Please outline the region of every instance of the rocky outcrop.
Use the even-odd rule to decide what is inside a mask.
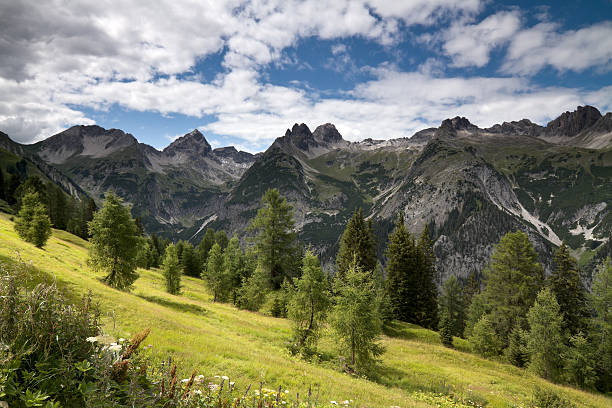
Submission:
[[[571,112],[567,111],[547,124],[544,130],[545,136],[555,136],[572,137],[589,128],[595,124],[602,116],[598,109],[588,105],[586,106],[579,106],[575,111]]]

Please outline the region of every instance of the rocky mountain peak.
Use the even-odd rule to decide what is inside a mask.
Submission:
[[[223,147],[214,149],[213,152],[215,156],[222,158],[230,159],[237,163],[247,163],[255,161],[255,156],[250,153],[242,151],[238,151],[233,145],[228,147]]]
[[[318,126],[313,133],[314,138],[318,141],[324,143],[336,143],[342,141],[343,139],[341,135],[333,124],[327,122],[326,124]]]
[[[213,150],[202,133],[197,129],[194,130],[178,138],[162,151],[169,156],[173,156],[179,153],[183,153],[191,155],[202,156],[206,155]]]
[[[441,127],[443,128],[455,130],[474,130],[479,128],[474,125],[466,118],[457,116],[457,117],[451,119],[447,119],[442,122]]]
[[[491,133],[508,134],[526,136],[536,136],[542,131],[542,127],[532,122],[528,119],[523,119],[519,121],[505,122],[501,124],[496,124],[489,128],[484,130]]]
[[[588,106],[578,106],[576,110],[572,112],[567,111],[555,119],[548,123],[545,129],[545,134],[553,136],[559,136],[572,137],[595,124],[602,116],[600,112],[596,107]]]

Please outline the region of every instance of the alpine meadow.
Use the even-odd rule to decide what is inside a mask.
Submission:
[[[606,0],[587,2],[500,0],[296,0],[126,1],[86,2],[18,0],[0,3],[0,280],[0,407],[87,408],[268,408],[275,407],[600,408],[612,406],[612,5]]]

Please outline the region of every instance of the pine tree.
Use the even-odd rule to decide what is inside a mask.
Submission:
[[[15,230],[22,239],[33,244],[37,247],[42,248],[47,241],[51,234],[51,224],[47,210],[40,200],[38,193],[34,192],[27,192],[22,198],[22,205],[18,214],[18,218],[14,226]]]
[[[494,326],[504,348],[508,346],[508,336],[514,327],[527,328],[526,316],[543,284],[543,269],[537,259],[537,255],[524,232],[507,233],[495,247],[490,263],[485,270],[486,286],[483,292],[484,299],[491,316],[490,321]]]
[[[596,354],[598,356],[597,373],[599,377],[598,388],[602,391],[609,392],[612,388],[612,263],[609,257],[597,268],[594,278],[592,288],[592,296],[591,303],[596,315],[593,319],[595,343],[597,345]]]
[[[355,259],[342,280],[338,279],[335,283],[335,304],[332,311],[331,322],[339,337],[344,350],[348,352],[351,369],[361,372],[367,372],[376,361],[376,357],[383,353],[384,348],[377,342],[382,331],[382,324],[375,285],[371,272],[362,270]]]
[[[526,343],[527,333],[519,326],[514,327],[509,336],[509,343],[505,353],[507,360],[512,364],[518,367],[523,367],[527,364],[529,360],[529,356],[526,347],[527,347]]]
[[[212,247],[209,253],[207,267],[202,277],[206,282],[208,287],[213,293],[213,302],[225,300],[229,286],[228,277],[225,269],[223,253],[219,244],[215,243]]]
[[[502,344],[496,332],[490,316],[485,314],[480,318],[471,331],[471,334],[469,338],[470,343],[473,345],[475,351],[484,357],[492,357],[498,355],[502,349]]]
[[[595,388],[598,380],[597,369],[597,363],[600,357],[596,355],[596,345],[592,342],[581,333],[579,333],[569,338],[569,346],[563,355],[563,379],[570,384],[583,388],[591,389]]]
[[[219,245],[223,251],[227,246],[229,241],[227,234],[224,230],[220,230],[215,232],[214,238],[214,242],[219,244]]]
[[[372,273],[375,270],[377,262],[376,247],[372,223],[364,219],[362,209],[358,208],[353,214],[346,227],[341,237],[340,246],[336,261],[336,278],[343,280],[346,273],[352,263],[356,258],[357,264],[362,270]]]
[[[416,301],[418,294],[418,283],[416,270],[417,266],[416,248],[413,240],[406,228],[404,224],[404,215],[400,213],[394,230],[389,237],[389,243],[386,251],[387,263],[387,272],[386,289],[389,299],[393,317],[402,321],[416,323],[417,319]]]
[[[90,198],[84,203],[84,207],[82,213],[82,224],[81,229],[85,238],[90,238],[89,231],[89,222],[93,220],[93,217],[97,210],[97,206],[92,198]]]
[[[417,263],[419,282],[419,288],[417,302],[418,324],[426,328],[435,329],[438,325],[438,303],[437,298],[438,292],[436,284],[436,270],[435,265],[436,259],[433,250],[433,243],[430,237],[430,233],[427,224],[419,238],[417,246]]]
[[[181,283],[180,285],[181,277],[181,267],[178,256],[176,246],[171,244],[166,247],[163,259],[162,268],[166,284],[166,288],[167,292],[174,295],[178,295],[180,293]]]
[[[463,286],[462,292],[464,304],[467,308],[471,304],[473,296],[480,293],[480,281],[477,274],[475,270],[472,270]]]
[[[527,314],[529,329],[527,336],[526,346],[530,359],[529,369],[544,378],[557,382],[560,378],[562,370],[562,362],[561,357],[564,351],[564,341],[562,333],[562,325],[563,321],[559,306],[550,288],[545,288],[540,291],[533,306],[529,310]]]
[[[139,215],[138,214],[135,218],[135,222],[137,230],[139,236],[144,236],[144,227],[142,221],[142,217]]]
[[[581,282],[576,261],[570,254],[566,245],[563,243],[555,253],[554,258],[555,269],[549,279],[549,285],[559,304],[561,313],[563,317],[563,330],[571,336],[585,330],[589,314],[587,307],[586,293]]]
[[[201,259],[201,263],[205,266],[207,264],[208,256],[210,250],[215,242],[215,232],[213,228],[208,228],[204,236],[198,245],[196,250],[199,255]]]
[[[240,291],[238,301],[238,306],[243,309],[254,311],[258,311],[264,303],[270,290],[269,272],[265,266],[258,262],[253,272],[249,277],[244,279]]]
[[[465,306],[463,303],[463,298],[459,282],[455,276],[451,275],[444,283],[441,297],[440,298],[440,313],[446,315],[447,322],[445,322],[449,329],[452,336],[462,337],[464,331],[465,315]],[[440,324],[440,328],[444,325]]]
[[[136,258],[141,242],[136,226],[128,208],[122,205],[122,200],[112,192],[106,192],[103,207],[97,212],[89,223],[89,235],[91,235],[88,264],[95,270],[102,270],[108,272],[104,280],[108,285],[122,290],[129,289],[138,276],[135,270],[136,266]]]
[[[467,338],[471,337],[473,329],[478,322],[482,317],[490,312],[490,309],[487,304],[484,295],[481,293],[473,296],[470,305],[467,310],[464,330],[463,337]]]
[[[302,274],[291,291],[288,306],[288,317],[293,321],[294,331],[294,337],[297,349],[305,348],[310,351],[315,345],[319,334],[319,330],[327,315],[330,304],[330,296],[327,286],[327,278],[320,265],[318,257],[308,250],[303,259]]]
[[[185,242],[183,248],[181,256],[181,265],[183,273],[188,276],[195,277],[200,277],[202,270],[199,258],[192,244],[188,242]]]
[[[17,191],[22,182],[21,177],[17,174],[14,173],[9,176],[6,189],[6,200],[8,204],[13,205],[17,204]]]
[[[453,347],[453,324],[448,312],[446,309],[443,309],[440,314],[439,329],[439,334],[442,344],[448,347]]]
[[[241,247],[237,235],[234,235],[229,241],[224,251],[224,266],[228,278],[230,290],[230,294],[233,304],[237,304],[239,291],[244,278],[247,277],[247,269],[246,260]]]
[[[257,215],[251,222],[249,230],[257,233],[253,240],[255,245],[260,264],[268,271],[271,287],[279,290],[284,279],[293,275],[296,271],[290,270],[296,250],[295,242],[296,234],[294,230],[293,209],[281,195],[277,189],[268,189],[262,197],[262,207],[258,211]]]

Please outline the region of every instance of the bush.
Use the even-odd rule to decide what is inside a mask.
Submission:
[[[472,344],[477,352],[484,357],[491,357],[499,355],[502,346],[488,315],[484,315],[480,319],[474,326],[472,330],[472,334],[469,339]]]
[[[559,395],[552,390],[539,387],[535,389],[533,398],[532,407],[535,408],[574,408],[577,406],[568,400],[559,396]]]

